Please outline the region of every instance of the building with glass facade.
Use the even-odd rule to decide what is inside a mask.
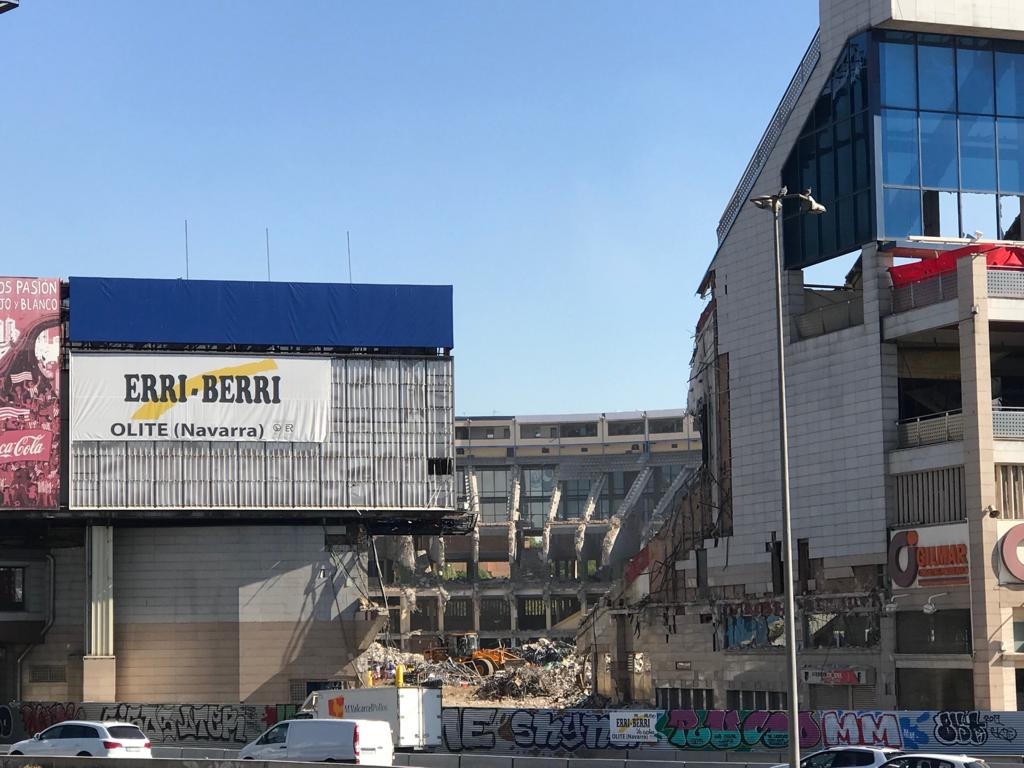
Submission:
[[[455,431],[457,486],[463,489],[463,502],[477,518],[470,535],[434,537],[387,537],[378,539],[379,566],[370,564],[370,594],[376,599],[386,589],[391,620],[381,639],[414,651],[436,646],[445,634],[478,631],[483,646],[514,645],[541,637],[573,639],[582,613],[603,598],[624,563],[688,495],[688,485],[701,463],[700,440],[685,410],[543,416],[456,418]]]
[[[782,707],[786,691],[773,217],[747,203],[755,196],[810,189],[828,213],[811,217],[789,202],[782,209],[782,281],[800,693],[802,708],[1024,709],[1024,494],[1024,237],[1021,233],[1024,164],[1024,5],[993,0],[822,0],[820,25],[720,221],[716,251],[698,288],[708,304],[698,323],[688,404],[703,441],[702,465],[690,498],[631,563],[608,604],[586,616],[577,643],[595,656],[598,689],[618,701],[638,700],[667,707]]]

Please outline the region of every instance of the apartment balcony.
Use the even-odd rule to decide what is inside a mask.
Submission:
[[[891,289],[891,312],[883,321],[883,338],[891,340],[930,328],[953,326],[959,322],[957,302],[958,295],[957,272],[946,271],[911,282],[897,285]],[[990,300],[989,321],[1024,322],[1024,281],[1024,268],[1011,266],[998,266],[990,264],[987,273],[987,294]]]
[[[963,440],[963,417],[960,409],[940,413],[930,414],[918,417],[903,419],[898,422],[898,444],[900,448],[911,448]]]
[[[960,409],[899,420],[898,425],[898,448],[911,448],[963,440],[963,416]],[[993,438],[1004,440],[1024,440],[1024,407],[1015,407],[995,405],[992,407],[993,417]]]

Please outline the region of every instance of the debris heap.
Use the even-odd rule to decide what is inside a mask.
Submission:
[[[489,676],[483,676],[471,666],[451,660],[430,663],[422,655],[407,653],[374,642],[354,663],[362,681],[366,679],[366,671],[386,668],[389,664],[405,666],[407,684],[442,688],[445,705],[451,706],[473,706],[475,702],[487,702],[492,705],[562,708],[578,706],[589,695],[590,669],[589,660],[576,654],[574,646],[564,642],[542,639],[513,649],[526,663],[501,670]]]
[[[574,647],[568,644],[543,639],[535,643],[528,644],[516,649],[529,664],[500,671],[481,680],[472,697],[479,700],[520,700],[541,698],[547,701],[545,706],[560,708],[574,706],[589,694],[589,664],[587,660],[576,655]]]

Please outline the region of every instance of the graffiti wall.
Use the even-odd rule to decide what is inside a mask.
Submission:
[[[678,710],[654,712],[656,727],[640,744],[612,738],[609,712],[593,710],[543,710],[476,708],[444,708],[443,739],[449,752],[493,751],[498,753],[563,754],[605,750],[780,751],[788,746],[788,713],[775,710]],[[801,748],[806,751],[842,745],[880,746],[908,750],[986,755],[1022,753],[1017,733],[1024,733],[1024,712],[948,711],[899,712],[826,710],[802,712],[800,726]],[[66,719],[120,720],[134,723],[146,732],[155,744],[186,743],[218,744],[229,748],[249,743],[270,726],[295,714],[295,705],[171,704],[21,702],[0,706],[0,743],[13,743]]]
[[[138,725],[155,744],[184,743],[222,744],[226,747],[241,746],[255,739],[270,726],[293,715],[297,708],[293,705],[187,704],[80,703],[53,703],[21,702],[0,706],[0,743],[10,743],[27,738],[59,722],[70,719],[127,721]]]
[[[660,749],[702,751],[782,751],[788,746],[788,714],[782,710],[678,710],[658,712],[655,740],[635,743],[612,742],[608,712],[577,710],[562,711],[471,708],[445,708],[444,713],[444,739],[449,752],[486,751],[560,754],[588,750]],[[1018,731],[1024,733],[1024,712],[953,712],[949,711],[901,712],[825,710],[802,713],[800,725],[801,748],[806,751],[844,745],[878,746],[921,751],[991,754],[1021,754],[1022,748],[1016,741]]]

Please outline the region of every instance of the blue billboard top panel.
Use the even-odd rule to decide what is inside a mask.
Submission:
[[[142,279],[70,277],[69,341],[85,343],[118,343],[197,344],[405,348],[453,348],[452,286],[430,286]]]

